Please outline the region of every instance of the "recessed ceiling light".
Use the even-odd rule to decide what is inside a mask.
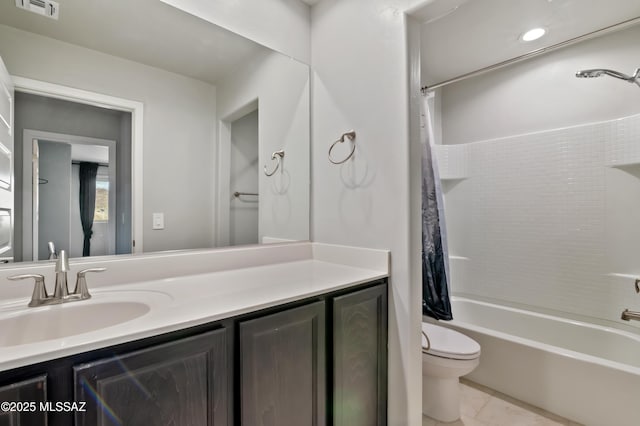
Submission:
[[[546,31],[544,28],[534,28],[524,33],[521,38],[524,41],[531,41],[536,40],[545,35]]]

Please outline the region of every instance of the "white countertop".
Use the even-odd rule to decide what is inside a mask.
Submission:
[[[242,314],[338,290],[388,276],[389,252],[381,250],[362,249],[306,242],[230,249],[167,253],[139,257],[132,263],[131,258],[116,257],[73,263],[70,267],[106,266],[112,270],[112,286],[106,278],[110,271],[100,274],[101,281],[92,286],[93,276],[88,276],[89,287],[93,297],[89,300],[36,308],[25,308],[30,297],[5,298],[0,290],[0,324],[12,324],[0,329],[0,371],[136,340],[228,318]],[[66,309],[70,312],[75,308],[83,307],[78,312],[79,325],[91,328],[91,315],[110,307],[97,305],[113,302],[140,302],[150,307],[144,315],[122,323],[55,339],[56,333],[65,332],[54,327],[64,327],[64,321],[57,325],[49,323],[56,321],[38,321],[38,314],[48,315],[48,311]],[[55,338],[16,346],[3,345],[12,333],[29,333],[28,327],[45,327],[39,331]],[[124,272],[139,279],[129,283],[119,269],[118,261],[127,262]],[[198,263],[194,274],[185,274],[180,266]],[[10,273],[25,273],[25,267],[0,272],[0,280]],[[35,315],[28,321],[18,317],[12,323],[5,320],[26,313]],[[155,268],[160,258],[164,273]],[[103,312],[96,320],[107,321]],[[232,265],[234,269],[225,269],[223,264]],[[14,294],[15,288],[5,293]],[[51,291],[52,280],[48,284]],[[146,276],[143,269],[149,270]]]

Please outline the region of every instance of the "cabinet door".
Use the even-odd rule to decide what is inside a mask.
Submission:
[[[242,426],[322,426],[326,425],[325,346],[325,305],[323,301],[311,304],[240,323],[241,413]]]
[[[130,426],[230,426],[230,387],[227,348],[228,341],[226,328],[213,331],[127,354],[80,365],[74,367],[75,401],[87,401],[87,412],[76,414],[76,426],[104,426],[118,424]]]
[[[29,411],[8,411],[0,410],[0,426],[47,426],[47,415],[46,411],[40,411],[40,403],[47,400],[46,385],[47,376],[43,375],[35,378],[3,386],[0,387],[0,402],[12,402],[35,403],[35,406],[29,406]]]
[[[387,289],[385,284],[333,298],[333,417],[335,426],[363,426],[386,425],[387,377]]]

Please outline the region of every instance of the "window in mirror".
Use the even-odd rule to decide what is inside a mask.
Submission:
[[[96,198],[94,218],[94,222],[107,222],[109,218],[109,211],[108,207],[109,201],[109,183],[107,175],[98,175],[96,179]]]

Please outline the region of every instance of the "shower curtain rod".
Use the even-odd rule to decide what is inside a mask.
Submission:
[[[435,84],[422,87],[421,91],[423,95],[432,90],[473,77],[519,62],[583,41],[590,39],[632,26],[636,24],[640,23],[640,17],[637,17],[597,30],[588,33],[547,47],[541,48],[525,54],[461,75]]]

